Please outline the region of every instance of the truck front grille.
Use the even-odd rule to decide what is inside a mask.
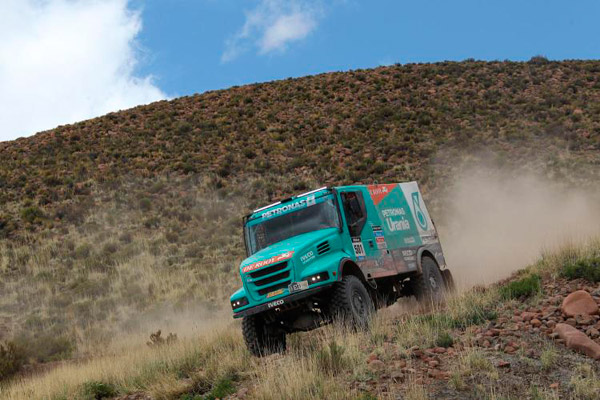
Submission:
[[[291,265],[286,261],[281,263],[275,264],[250,273],[248,275],[249,279],[247,281],[248,287],[256,299],[262,298],[271,292],[281,289],[286,289],[291,282]]]

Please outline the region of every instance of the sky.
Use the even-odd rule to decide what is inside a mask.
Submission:
[[[596,0],[571,2],[548,0],[452,0],[100,0],[0,0],[0,142],[150,102],[239,85],[320,73],[416,62],[458,61],[470,58],[482,60],[527,60],[537,54],[551,59],[600,59],[600,2]]]

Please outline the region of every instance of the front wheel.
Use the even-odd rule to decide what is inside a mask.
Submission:
[[[343,277],[341,281],[337,282],[334,287],[331,298],[331,309],[334,318],[349,324],[353,327],[361,329],[366,327],[374,310],[373,302],[364,284],[356,276],[348,275]]]
[[[271,354],[285,351],[286,347],[286,337],[285,332],[277,331],[265,324],[264,319],[259,315],[252,315],[243,318],[242,327],[243,336],[247,347],[251,354],[258,357],[266,356]]]

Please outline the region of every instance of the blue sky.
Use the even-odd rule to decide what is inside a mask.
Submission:
[[[552,59],[598,59],[600,55],[600,1],[508,0],[498,1],[452,0],[398,1],[329,0],[0,0],[0,142],[153,101],[250,83],[397,63],[474,59],[485,60],[527,60],[536,54]]]
[[[261,2],[248,0],[177,0],[173,1],[149,0],[132,5],[141,7],[144,27],[138,39],[150,55],[140,70],[144,74],[154,74],[159,87],[171,95],[181,95],[255,82],[314,74],[322,72],[374,67],[382,64],[452,60],[471,58],[487,60],[528,60],[531,56],[541,54],[553,59],[594,59],[600,57],[600,1],[433,1],[355,1],[303,2],[320,7],[314,26],[304,38],[288,42],[285,49],[262,54],[250,45],[248,50],[231,61],[222,62],[226,41],[244,25],[246,14],[256,9]],[[256,32],[249,41],[260,41],[260,32]]]

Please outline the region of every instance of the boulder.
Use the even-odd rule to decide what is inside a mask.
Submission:
[[[600,345],[592,340],[582,332],[568,324],[560,323],[555,327],[555,333],[558,333],[559,337],[564,340],[567,347],[580,352],[588,356],[597,360],[600,360]]]
[[[562,312],[568,317],[573,317],[577,315],[592,315],[598,313],[598,306],[592,297],[589,293],[583,290],[579,290],[570,294],[563,300],[561,308]]]

